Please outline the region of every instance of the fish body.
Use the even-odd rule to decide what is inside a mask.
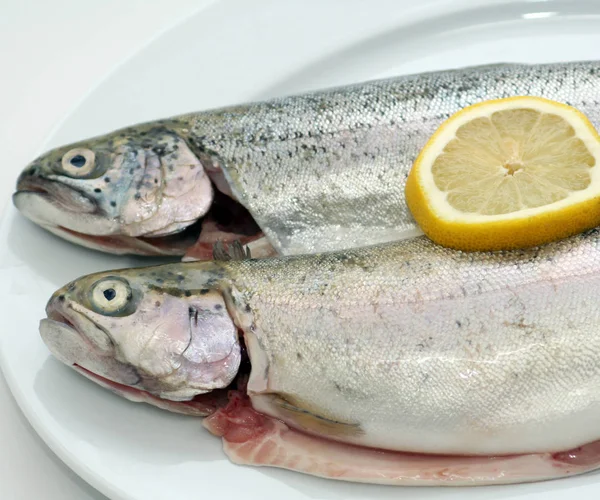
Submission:
[[[232,284],[253,312],[252,329],[246,340],[253,366],[248,388],[255,409],[286,421],[285,405],[272,404],[273,393],[325,418],[351,426],[343,441],[378,448],[425,453],[494,455],[570,449],[600,438],[600,362],[599,312],[595,301],[600,288],[600,242],[598,231],[579,238],[532,251],[498,255],[455,253],[439,247],[422,237],[392,246],[291,260],[237,262],[228,269]]]
[[[268,464],[330,477],[399,484],[519,482],[571,474],[600,467],[600,351],[598,295],[600,290],[600,231],[594,230],[541,248],[493,253],[461,253],[437,246],[424,237],[349,251],[278,258],[178,264],[102,273],[82,278],[55,293],[48,306],[49,318],[42,321],[41,333],[48,346],[63,362],[85,369],[93,380],[96,373],[117,392],[124,386],[163,400],[201,403],[202,395],[217,393],[248,373],[248,384],[239,384],[237,400],[210,413],[206,427],[224,438],[228,454],[239,463]],[[106,309],[100,291],[113,287],[109,295],[124,303],[117,316]],[[127,284],[130,292],[119,295],[115,279]]]
[[[600,126],[600,62],[575,62],[539,65],[503,64],[411,75],[195,113],[132,127],[54,150],[35,160],[21,175],[13,201],[32,220],[73,241],[107,251],[158,254],[188,254],[189,258],[211,259],[213,242],[238,240],[255,247],[254,256],[290,255],[338,250],[393,241],[420,233],[404,201],[405,180],[416,156],[442,122],[464,107],[484,100],[521,95],[540,96],[569,104],[584,112],[595,126]],[[97,158],[92,168],[83,175],[70,162],[80,149]],[[85,216],[71,222],[83,203]]]

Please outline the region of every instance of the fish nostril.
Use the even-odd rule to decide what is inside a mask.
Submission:
[[[39,171],[39,165],[37,164],[32,164],[24,169],[21,173],[18,178],[17,183],[21,182],[23,180],[36,175]]]
[[[65,307],[66,303],[65,288],[62,288],[54,293],[50,298],[46,305],[46,313],[49,319],[52,319],[58,321],[62,321],[66,319],[63,311]]]

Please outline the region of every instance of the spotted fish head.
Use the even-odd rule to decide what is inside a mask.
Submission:
[[[237,375],[241,360],[241,350],[238,332],[216,282],[219,278],[219,266],[208,261],[206,269],[197,271],[195,275],[201,283],[192,286],[188,277],[181,272],[182,265],[165,265],[156,267],[104,272],[85,276],[68,284],[53,295],[46,306],[47,317],[41,321],[40,332],[44,341],[56,358],[95,381],[123,395],[148,395],[147,402],[189,402],[197,397],[229,386]],[[206,287],[189,289],[193,286]]]
[[[86,246],[118,253],[182,254],[191,242],[186,242],[181,249],[172,241],[209,211],[213,198],[213,188],[202,164],[173,126],[165,122],[156,123],[124,129],[102,136],[51,150],[28,165],[18,179],[13,201],[17,208],[32,221],[65,238]]]

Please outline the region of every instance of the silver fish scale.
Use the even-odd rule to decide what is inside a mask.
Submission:
[[[182,122],[190,124],[190,140],[196,147],[213,153],[223,168],[234,193],[249,210],[277,250],[285,255],[344,249],[396,240],[419,232],[406,206],[404,193],[405,181],[414,160],[431,135],[444,120],[462,108],[483,100],[520,95],[541,96],[573,105],[587,115],[595,126],[600,125],[600,64],[595,61],[547,65],[495,65],[407,76],[200,113],[183,117]]]
[[[565,450],[600,438],[600,395],[600,306],[600,234],[596,230],[540,248],[500,253],[462,253],[439,247],[422,237],[383,246],[330,254],[225,263],[228,274],[253,313],[255,334],[268,361],[268,391],[304,401],[308,411],[331,420],[356,424],[364,433],[347,439],[362,445],[423,452],[491,454]],[[255,369],[249,388],[262,386],[263,371]],[[257,405],[262,410],[277,416],[277,408]],[[252,363],[261,356],[251,350]]]

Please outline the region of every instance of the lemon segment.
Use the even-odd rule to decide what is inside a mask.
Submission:
[[[406,197],[408,206],[423,232],[440,245],[467,251],[525,248],[564,238],[600,225],[600,137],[585,115],[570,106],[541,98],[524,96],[483,102],[463,109],[444,122],[427,143],[416,160],[407,180]]]

